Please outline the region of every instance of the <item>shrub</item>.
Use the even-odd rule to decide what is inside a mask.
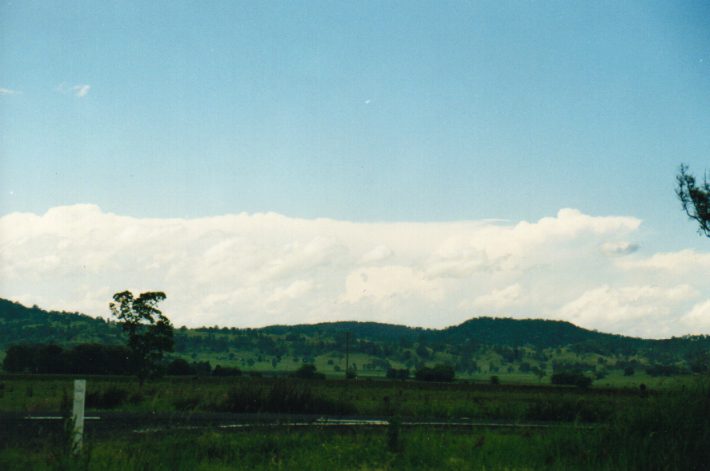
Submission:
[[[646,368],[646,372],[651,376],[670,376],[682,374],[687,372],[686,370],[675,365],[667,365],[657,364]]]
[[[315,365],[311,364],[304,364],[297,370],[293,374],[293,376],[298,378],[305,379],[325,379],[325,374],[317,372]]]
[[[553,374],[551,378],[551,383],[558,385],[569,385],[576,386],[582,388],[586,388],[590,386],[592,382],[592,379],[586,376],[581,373],[573,372],[559,372]]]
[[[241,376],[242,372],[239,368],[233,367],[224,367],[217,365],[212,372],[212,375],[218,377],[232,377]]]
[[[387,371],[386,377],[392,379],[397,379],[404,380],[409,378],[409,370],[406,368],[399,369],[397,368],[389,368]]]
[[[308,387],[296,383],[292,381],[280,381],[275,383],[268,389],[259,388],[247,385],[240,388],[234,388],[229,391],[225,399],[220,403],[213,406],[216,410],[232,412],[255,412],[333,414],[352,414],[357,411],[351,403],[315,396]]]
[[[449,365],[439,364],[433,367],[429,367],[423,366],[417,369],[415,376],[416,379],[422,381],[447,382],[453,381],[455,374],[454,368]]]
[[[128,397],[128,393],[126,390],[115,387],[110,387],[102,391],[94,391],[86,394],[86,406],[102,409],[110,409],[115,408],[125,403]]]
[[[167,375],[175,375],[180,376],[187,375],[191,375],[195,373],[194,369],[190,365],[186,360],[178,358],[171,361],[168,365],[166,371]]]

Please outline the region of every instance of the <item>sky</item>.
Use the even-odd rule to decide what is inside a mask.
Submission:
[[[674,178],[682,162],[699,176],[710,166],[710,8],[702,1],[656,2],[376,2],[0,1],[0,296],[30,304],[106,317],[112,292],[165,290],[165,313],[178,324],[244,326],[354,319],[442,328],[481,315],[561,319],[601,331],[653,337],[710,332],[710,239],[699,236],[674,195]]]

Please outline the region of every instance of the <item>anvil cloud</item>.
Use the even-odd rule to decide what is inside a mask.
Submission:
[[[272,213],[238,214],[192,219],[142,219],[108,213],[93,205],[55,206],[44,214],[14,213],[0,217],[0,296],[41,307],[107,316],[112,293],[126,289],[135,291],[164,290],[168,296],[163,309],[176,325],[256,326],[342,320],[369,320],[439,328],[481,315],[565,319],[587,328],[646,337],[663,337],[693,333],[710,333],[710,284],[706,275],[710,266],[710,253],[689,250],[645,255],[634,239],[642,221],[633,217],[587,215],[573,209],[562,209],[555,215],[532,222],[468,221],[420,223],[365,223],[323,219],[298,219]]]

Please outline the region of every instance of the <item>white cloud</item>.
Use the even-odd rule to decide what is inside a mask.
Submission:
[[[375,264],[386,260],[393,256],[393,253],[391,249],[385,245],[378,245],[371,250],[364,254],[361,259],[361,263],[366,264]]]
[[[57,91],[63,94],[71,94],[78,98],[82,98],[88,95],[92,85],[86,84],[82,84],[70,85],[64,82],[55,87]]]
[[[517,283],[500,289],[495,289],[491,292],[480,296],[475,299],[473,303],[474,307],[490,312],[499,312],[504,311],[516,306],[523,298],[522,288],[520,284]]]
[[[620,263],[620,266],[630,270],[658,270],[677,274],[699,270],[707,273],[710,268],[710,253],[703,253],[687,249],[682,251],[658,253],[648,258],[636,259],[627,259]]]
[[[5,88],[0,87],[0,96],[5,95],[14,95],[21,94],[21,92],[16,90]]]
[[[710,298],[702,302],[695,304],[689,312],[681,318],[681,323],[688,327],[688,333],[693,334],[700,334],[710,332]]]
[[[87,84],[83,84],[79,85],[75,85],[72,89],[75,95],[76,96],[82,98],[80,97],[85,97],[89,92],[91,88],[91,86]]]
[[[613,287],[605,285],[585,291],[582,295],[561,307],[558,312],[561,319],[565,319],[577,324],[603,331],[626,332],[634,332],[645,337],[664,337],[674,333],[675,326],[672,325],[679,310],[690,301],[698,297],[698,291],[689,285],[681,284],[669,287],[651,286],[635,286]]]
[[[325,219],[296,219],[272,213],[240,214],[194,219],[140,219],[108,213],[91,204],[52,208],[44,214],[15,213],[0,217],[0,296],[53,309],[80,310],[93,315],[107,316],[111,293],[125,289],[136,291],[163,290],[169,295],[163,307],[176,324],[245,326],[354,319],[439,327],[455,324],[480,314],[566,319],[592,329],[647,336],[681,335],[699,329],[710,334],[710,322],[705,322],[702,300],[710,298],[710,286],[705,275],[710,267],[710,253],[691,251],[644,255],[632,241],[641,221],[631,217],[586,215],[574,209],[561,209],[556,216],[533,222],[467,221],[440,223],[358,223]]]

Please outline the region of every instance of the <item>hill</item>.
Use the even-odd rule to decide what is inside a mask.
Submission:
[[[710,361],[710,336],[696,336],[658,340],[642,339],[592,331],[561,321],[480,317],[440,330],[372,322],[337,322],[288,326],[277,325],[254,329],[206,327],[193,329],[182,327],[175,331],[175,356],[189,360],[264,371],[296,369],[302,363],[314,363],[322,370],[336,372],[344,370],[345,335],[350,332],[351,361],[359,371],[382,375],[390,368],[417,368],[424,365],[443,363],[452,364],[459,374],[515,373],[544,375],[560,369],[585,371],[600,377],[613,370],[628,372],[643,369],[665,374],[706,370]],[[52,343],[67,347],[85,343],[124,344],[123,334],[115,323],[73,312],[50,312],[0,299],[0,350],[19,343]]]

